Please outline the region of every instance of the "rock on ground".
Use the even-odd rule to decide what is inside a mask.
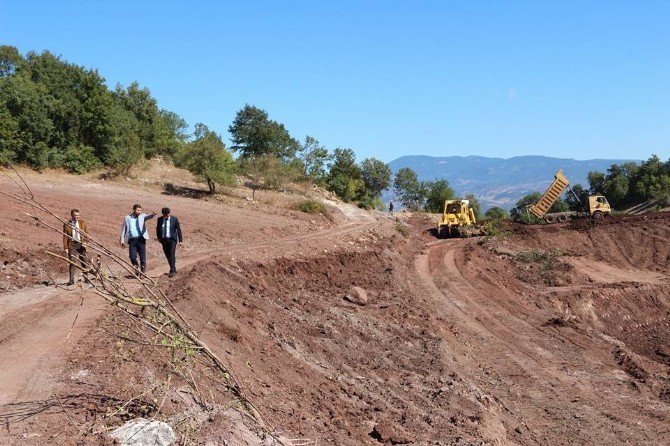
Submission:
[[[170,446],[176,441],[176,437],[171,427],[166,423],[158,421],[147,420],[143,418],[137,418],[126,423],[122,426],[114,430],[110,435],[111,438],[118,440],[121,446]]]
[[[359,305],[366,305],[368,302],[368,296],[367,292],[363,288],[356,286],[350,286],[349,290],[347,294],[345,294],[344,299],[352,303]]]

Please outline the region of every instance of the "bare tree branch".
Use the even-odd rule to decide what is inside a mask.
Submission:
[[[47,251],[50,256],[57,258],[79,269],[88,277],[93,291],[112,305],[120,309],[126,316],[153,332],[157,338],[161,337],[167,341],[160,344],[172,349],[172,356],[179,349],[183,350],[187,356],[192,352],[204,359],[208,367],[216,371],[219,377],[216,381],[221,383],[241,404],[246,411],[280,444],[285,444],[273,434],[275,430],[262,416],[256,407],[245,394],[240,385],[224,362],[196,333],[185,318],[167,296],[156,280],[137,273],[136,268],[89,234],[85,234],[83,244],[98,255],[95,260],[88,259],[85,266],[76,263],[62,255]],[[20,203],[28,205],[44,217],[29,213],[25,214],[41,225],[71,240],[74,238],[46,219],[59,222],[64,225],[68,222],[39,201],[28,184],[14,167],[9,166],[20,181],[11,179],[21,192],[0,191],[0,193]],[[111,263],[132,276],[132,287],[125,284],[116,274],[109,265],[103,265],[103,260]],[[202,398],[202,394],[190,369],[186,380]],[[4,175],[11,177],[3,170]]]

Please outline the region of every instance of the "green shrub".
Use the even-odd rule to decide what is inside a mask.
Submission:
[[[318,214],[327,215],[327,210],[324,204],[316,200],[309,199],[301,201],[295,204],[293,208],[298,211],[310,214]]]
[[[495,239],[506,238],[510,236],[511,234],[504,221],[499,219],[486,219],[481,222],[480,226],[483,237],[481,237],[477,243],[480,245],[484,245],[490,242]]]
[[[78,146],[70,146],[65,153],[64,165],[67,167],[70,172],[77,174],[82,174],[91,170],[97,167],[101,164],[100,160],[95,156],[93,147],[82,145]]]
[[[286,184],[291,182],[296,181],[300,178],[300,169],[297,163],[293,162],[285,164],[273,154],[269,154],[243,158],[240,160],[240,170],[246,177],[250,179],[254,191],[258,189],[269,189],[282,190]]]
[[[383,211],[385,210],[385,206],[380,197],[376,197],[372,195],[368,192],[365,192],[358,202],[358,207],[368,210],[376,210]]]
[[[46,168],[48,165],[48,158],[49,148],[47,144],[39,140],[35,145],[27,147],[26,154],[26,158],[29,163],[34,169],[39,170]]]
[[[527,263],[537,263],[541,265],[541,269],[545,271],[553,269],[559,265],[557,258],[563,254],[558,248],[551,251],[533,250],[519,252],[515,257],[518,262]]]

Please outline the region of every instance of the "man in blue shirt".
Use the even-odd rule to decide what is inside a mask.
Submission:
[[[145,221],[151,219],[157,214],[154,210],[151,214],[146,214],[142,213],[142,206],[136,203],[133,207],[133,212],[129,215],[125,216],[120,236],[120,243],[123,248],[127,242],[129,249],[129,257],[131,262],[140,273],[146,273],[146,242],[149,238],[149,233],[146,227]],[[140,259],[139,266],[137,260],[138,253]]]

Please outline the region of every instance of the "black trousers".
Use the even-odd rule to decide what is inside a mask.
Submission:
[[[129,257],[132,264],[136,267],[138,266],[137,258],[139,253],[139,264],[141,272],[146,272],[146,239],[143,237],[137,237],[135,238],[129,238],[128,242],[129,250]]]
[[[169,264],[170,268],[170,272],[176,272],[176,251],[177,241],[171,237],[167,239],[162,239],[161,241],[164,253]]]
[[[82,243],[71,240],[69,244],[68,256],[71,263],[69,267],[70,282],[74,282],[75,274],[76,269],[79,269],[75,266],[78,262],[84,270],[88,265],[88,259],[86,255],[86,250]]]

